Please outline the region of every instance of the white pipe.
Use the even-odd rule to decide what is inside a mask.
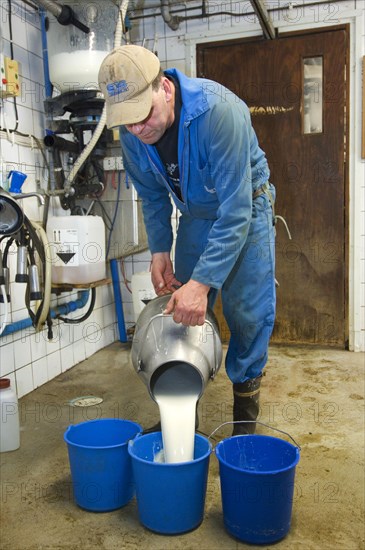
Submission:
[[[170,12],[170,1],[168,0],[161,0],[161,12],[163,19],[168,26],[173,30],[177,30],[179,28],[180,18],[177,16],[172,16]]]
[[[73,194],[72,185],[77,174],[91,153],[100,137],[104,129],[106,122],[106,106],[105,104],[98,124],[90,140],[80,155],[75,162],[69,175],[65,183],[64,191],[66,197]],[[123,31],[123,26],[129,2],[129,0],[123,0],[119,11],[118,20],[116,27],[114,41],[114,48],[119,46],[121,43]]]
[[[119,11],[119,15],[115,33],[114,43],[114,47],[119,47],[117,46],[121,45],[123,32],[125,32],[125,26],[124,24],[127,12],[129,1],[130,0],[123,0]]]

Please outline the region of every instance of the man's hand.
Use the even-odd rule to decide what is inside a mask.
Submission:
[[[208,301],[207,297],[210,287],[191,279],[190,281],[174,292],[165,309],[164,313],[168,314],[173,313],[173,320],[177,323],[181,323],[184,325],[189,326],[204,325]]]
[[[152,255],[151,278],[156,294],[159,296],[170,294],[183,285],[175,277],[172,264],[169,253],[156,253]]]

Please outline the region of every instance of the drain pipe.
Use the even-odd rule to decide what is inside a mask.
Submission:
[[[176,16],[172,16],[170,12],[170,1],[168,0],[161,0],[161,14],[166,24],[173,30],[177,30],[179,27],[180,21],[180,17]]]

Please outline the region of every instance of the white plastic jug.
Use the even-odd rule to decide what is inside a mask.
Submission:
[[[1,417],[0,430],[0,452],[4,452],[16,450],[20,447],[20,437],[19,414],[18,400],[16,392],[12,388],[10,379],[6,378],[2,378],[0,381],[0,413]]]

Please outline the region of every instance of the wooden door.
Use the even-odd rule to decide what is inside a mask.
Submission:
[[[279,343],[298,343],[325,344],[345,347],[348,333],[346,315],[346,176],[345,161],[347,108],[346,103],[346,81],[347,27],[309,34],[284,36],[273,40],[232,41],[227,43],[202,44],[197,46],[197,74],[221,82],[245,101],[250,108],[253,122],[261,146],[267,155],[271,171],[271,180],[277,188],[276,213],[286,220],[292,237],[290,241],[283,223],[277,222],[276,277],[280,285],[277,289],[277,315],[272,341]]]

